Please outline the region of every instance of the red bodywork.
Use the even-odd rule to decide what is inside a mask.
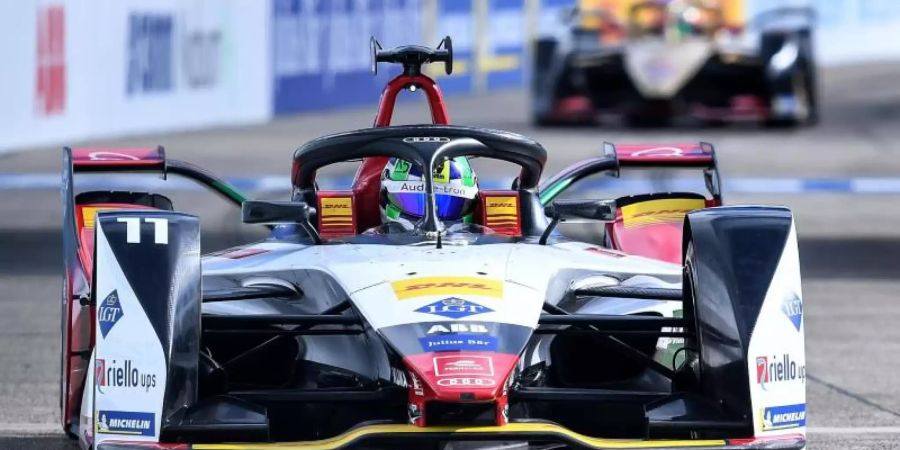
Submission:
[[[126,168],[130,169],[145,168],[149,170],[163,170],[165,166],[165,155],[162,146],[153,148],[76,148],[72,149],[73,166],[77,169],[88,169],[95,167],[108,169],[115,168]]]
[[[652,166],[663,166],[706,167],[714,164],[714,154],[700,145],[694,144],[641,144],[639,145],[615,145],[616,153],[621,167]]]
[[[682,263],[682,241],[684,215],[693,210],[722,205],[721,198],[715,190],[710,199],[696,194],[664,193],[625,197],[617,200],[616,220],[606,225],[609,243],[612,248],[628,253],[678,264]],[[667,168],[682,169],[695,168],[708,170],[718,183],[714,150],[707,144],[646,144],[616,145],[615,152],[620,168]]]

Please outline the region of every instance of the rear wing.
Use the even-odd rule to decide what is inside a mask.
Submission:
[[[176,174],[192,180],[210,189],[240,207],[247,197],[233,186],[205,170],[187,162],[166,158],[165,149],[161,146],[155,147],[103,148],[96,147],[64,148],[64,177],[72,178],[72,174],[78,173],[117,172],[132,173],[136,172],[149,173],[158,173],[165,179],[168,174]]]
[[[706,187],[711,198],[711,206],[722,206],[721,184],[715,152],[713,145],[705,142],[694,144],[631,144],[615,145],[609,142],[604,142],[602,156],[593,158],[576,163],[543,182],[539,189],[541,202],[546,205],[562,192],[581,179],[597,173],[605,173],[618,178],[622,169],[671,169],[675,170],[696,168],[702,170]]]
[[[605,151],[612,149],[611,153],[618,159],[619,167],[682,167],[715,168],[716,164],[714,148],[711,144],[701,142],[697,144],[674,144],[665,145],[653,144],[649,145],[643,144],[628,144],[605,147]]]

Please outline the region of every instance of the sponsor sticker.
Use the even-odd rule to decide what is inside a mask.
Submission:
[[[762,431],[768,431],[802,427],[806,425],[806,404],[794,404],[788,405],[768,407],[764,408],[763,413]]]
[[[756,357],[757,378],[757,382],[765,391],[770,384],[798,380],[805,383],[805,365],[799,364],[791,358],[791,355],[784,353],[780,358],[774,355],[770,357],[766,356]]]
[[[401,300],[426,296],[443,295],[473,295],[497,298],[503,298],[503,282],[499,280],[477,277],[459,276],[461,277],[422,277],[396,281],[391,284],[397,298]]]
[[[688,212],[705,207],[705,200],[701,199],[661,199],[657,200],[652,200],[626,205],[621,208],[623,226],[627,228],[666,223],[680,223]]]
[[[486,356],[438,356],[433,358],[435,373],[436,377],[453,376],[493,376],[494,372],[491,358]]]
[[[486,325],[479,323],[446,322],[448,323],[438,323],[430,325],[426,333],[430,335],[442,333],[446,334],[449,333],[466,333],[477,334],[488,333],[489,331]]]
[[[152,436],[155,434],[155,416],[153,413],[107,410],[100,410],[98,414],[97,431],[101,433]]]
[[[798,332],[800,330],[802,323],[803,309],[802,300],[797,293],[792,293],[787,297],[785,298],[782,304],[782,311]]]
[[[415,312],[437,315],[455,319],[478,314],[493,312],[493,310],[468,300],[455,297],[450,297],[424,306],[415,310]]]
[[[418,396],[424,396],[424,390],[422,382],[419,378],[414,372],[410,371],[409,373],[409,377],[414,394]]]
[[[321,212],[324,217],[352,217],[352,197],[324,197],[320,199],[322,211]]]
[[[466,351],[496,351],[497,347],[497,338],[493,336],[485,336],[469,334],[454,334],[444,334],[428,336],[419,338],[420,344],[424,352]]]
[[[241,248],[233,250],[228,250],[220,252],[213,253],[208,256],[231,259],[240,259],[249,257],[269,252],[270,251],[265,249],[259,248]]]
[[[156,386],[156,375],[140,369],[134,364],[133,360],[127,359],[120,362],[116,360],[110,360],[98,357],[95,361],[95,384],[98,390],[101,394],[105,394],[106,388],[119,388],[140,389],[148,391]]]
[[[102,336],[105,338],[113,327],[121,318],[124,314],[119,299],[116,289],[109,293],[98,306],[98,314],[99,326]]]
[[[496,385],[496,382],[490,378],[443,378],[438,380],[437,384],[442,387],[459,388],[488,387],[492,387]]]
[[[518,216],[518,196],[490,196],[485,200],[486,215],[490,218],[496,216],[510,216],[514,218]]]
[[[474,199],[478,193],[478,188],[474,186],[466,186],[450,180],[449,176],[445,177],[441,173],[435,174],[433,187],[435,195],[448,195],[456,197],[461,197],[469,199]],[[407,181],[385,180],[381,183],[389,193],[396,194],[425,194],[425,181]]]

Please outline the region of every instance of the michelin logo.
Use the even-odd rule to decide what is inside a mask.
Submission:
[[[763,412],[763,431],[768,431],[794,428],[806,426],[806,404],[795,404],[793,405],[788,405],[769,407],[765,408]]]
[[[152,413],[123,411],[101,410],[98,414],[97,431],[101,433],[151,436],[155,436],[155,415]]]

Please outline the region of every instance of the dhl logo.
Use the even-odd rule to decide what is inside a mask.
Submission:
[[[623,224],[626,228],[656,224],[680,222],[686,214],[694,210],[704,208],[706,202],[702,199],[661,199],[642,202],[622,207],[622,216]]]
[[[474,277],[421,277],[391,282],[391,284],[397,298],[401,300],[418,297],[442,295],[473,295],[498,298],[503,298],[503,282],[499,280]]]
[[[518,198],[513,196],[507,196],[503,197],[490,197],[485,200],[486,216],[508,215],[517,216],[518,214],[517,208],[518,202]]]
[[[352,216],[353,213],[352,208],[352,203],[353,201],[351,197],[324,197],[319,199],[323,217],[334,216]]]

